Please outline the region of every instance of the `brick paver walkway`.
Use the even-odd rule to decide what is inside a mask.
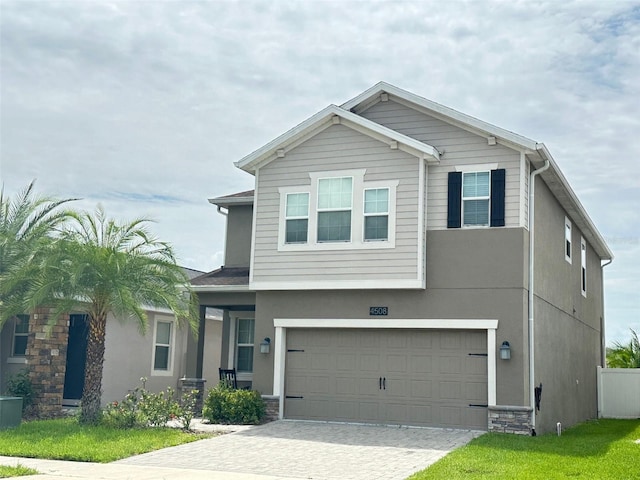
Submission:
[[[294,421],[277,421],[250,429],[140,455],[119,461],[114,464],[162,467],[183,468],[313,479],[338,480],[382,479],[387,480],[401,480],[436,461],[452,450],[465,444],[483,432],[464,430],[353,425]]]

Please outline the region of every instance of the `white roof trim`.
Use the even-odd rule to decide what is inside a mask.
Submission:
[[[252,291],[248,285],[199,285],[195,286],[191,286],[191,290],[196,293],[219,292],[245,292]]]
[[[356,97],[341,105],[341,108],[349,111],[364,102],[385,92],[413,104],[417,105],[446,118],[454,122],[463,124],[486,133],[503,139],[527,149],[532,150],[536,148],[536,142],[532,140],[460,112],[384,82],[380,82]]]
[[[337,116],[345,120],[345,124],[348,128],[361,127],[356,129],[365,134],[369,132],[376,135],[370,135],[379,140],[380,135],[407,147],[409,152],[415,154],[419,152],[423,158],[430,157],[433,163],[438,163],[440,154],[436,148],[390,129],[335,105],[330,105],[303,122],[252,153],[234,163],[237,167],[251,173],[255,172],[258,165],[262,166],[267,162],[277,158],[277,151],[297,141],[311,133],[324,123],[331,122],[333,117]]]

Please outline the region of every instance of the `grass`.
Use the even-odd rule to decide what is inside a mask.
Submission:
[[[209,437],[210,435],[188,433],[177,429],[165,428],[133,429],[116,429],[103,426],[90,426],[80,425],[75,418],[25,422],[15,429],[3,431],[0,437],[0,455],[22,457],[104,463],[163,448],[177,445]]]
[[[640,479],[640,443],[635,442],[640,439],[640,420],[598,420],[581,424],[566,431],[559,437],[554,433],[533,437],[492,433],[476,438],[466,446],[455,451],[430,467],[411,476],[409,480],[448,479],[548,479]]]
[[[39,474],[36,470],[19,465],[15,466],[6,466],[0,465],[0,478],[6,478]]]

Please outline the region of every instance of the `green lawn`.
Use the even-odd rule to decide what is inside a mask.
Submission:
[[[81,426],[74,417],[65,419],[24,422],[17,428],[3,431],[0,437],[0,455],[104,463],[135,455],[208,437],[209,435],[187,433],[177,429],[165,428],[133,429],[122,430],[99,426]]]
[[[554,433],[536,437],[501,434],[487,434],[475,439],[466,446],[455,451],[430,467],[411,476],[409,480],[446,479],[548,479],[640,479],[640,441],[640,420],[599,420],[581,424],[566,431],[559,437]]]
[[[38,474],[37,471],[20,465],[16,466],[6,466],[0,465],[0,478],[6,478]]]

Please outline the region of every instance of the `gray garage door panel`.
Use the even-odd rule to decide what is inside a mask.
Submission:
[[[487,405],[487,376],[486,331],[338,329],[290,329],[287,333],[287,349],[286,366],[285,391],[285,417],[289,418],[472,428],[487,429],[487,408],[472,405]],[[384,387],[380,388],[381,379],[385,380]]]

